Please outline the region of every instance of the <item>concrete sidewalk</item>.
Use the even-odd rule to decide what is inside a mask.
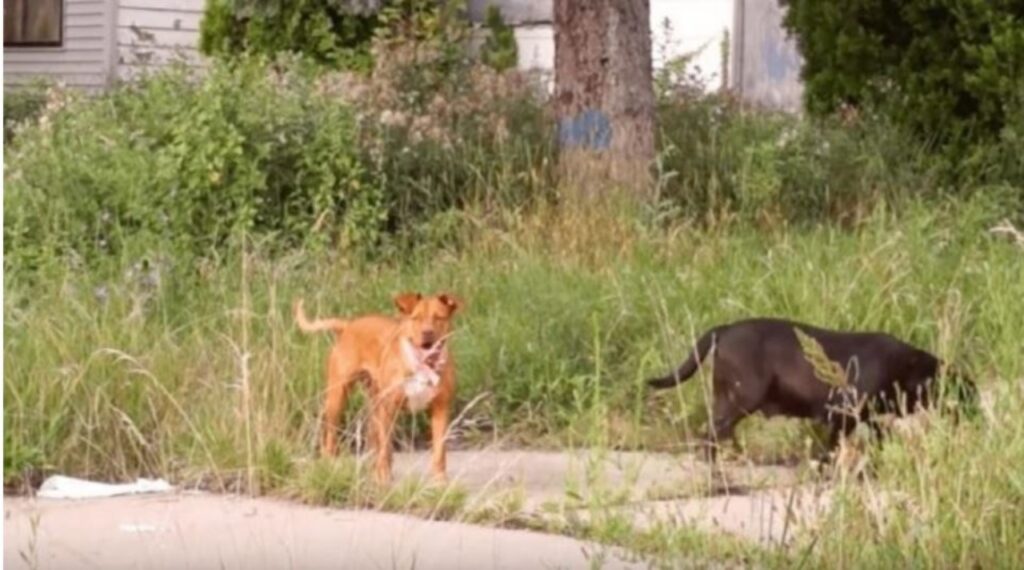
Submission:
[[[392,514],[311,507],[270,499],[255,499],[205,494],[177,494],[71,501],[4,497],[4,568],[52,568],[211,568],[454,569],[590,568],[596,557],[607,568],[640,568],[644,565],[625,561],[608,548],[554,535],[424,520]]]

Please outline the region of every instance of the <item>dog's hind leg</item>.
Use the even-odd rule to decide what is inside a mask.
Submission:
[[[400,405],[400,400],[392,395],[386,394],[373,399],[371,415],[371,436],[375,454],[375,479],[378,484],[385,485],[391,482],[392,457],[393,453],[392,444],[394,429]]]
[[[703,439],[704,457],[710,461],[716,460],[718,443],[732,438],[735,427],[739,421],[759,409],[767,391],[767,383],[757,382],[757,378],[749,376],[744,378],[743,372],[730,367],[728,362],[717,359],[715,363],[715,371],[713,379],[713,404],[707,432]]]
[[[702,438],[702,448],[705,459],[712,462],[716,460],[718,444],[732,438],[735,426],[747,414],[737,406],[735,402],[725,397],[716,396],[713,405],[712,413],[706,433]]]
[[[325,391],[321,422],[321,455],[328,457],[338,455],[338,434],[341,428],[341,416],[343,415],[347,399],[357,375],[357,371],[346,367],[340,359],[335,359],[332,355],[332,360],[328,365],[327,386]]]

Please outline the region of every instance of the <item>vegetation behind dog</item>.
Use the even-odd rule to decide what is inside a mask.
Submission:
[[[543,445],[587,445],[678,450],[703,419],[706,383],[697,382],[650,401],[641,380],[678,360],[699,329],[746,315],[779,315],[838,328],[885,330],[966,365],[992,403],[979,418],[959,427],[929,416],[929,430],[895,438],[872,452],[874,487],[849,486],[827,528],[803,554],[820,565],[1018,566],[1024,557],[1015,538],[1024,535],[1019,465],[1024,464],[1023,377],[1019,330],[1024,314],[1024,251],[987,230],[1004,218],[1019,220],[1023,181],[1004,159],[1014,148],[1002,147],[953,188],[928,150],[877,119],[849,126],[742,112],[725,98],[664,94],[657,198],[622,211],[561,204],[550,172],[554,161],[545,109],[523,77],[467,66],[450,83],[407,75],[417,62],[397,53],[374,79],[313,73],[297,61],[218,63],[201,79],[179,69],[89,100],[52,89],[40,114],[14,127],[5,151],[4,473],[7,484],[50,470],[105,479],[156,474],[266,491],[280,489],[309,500],[350,502],[349,467],[319,464],[299,469],[292,459],[313,455],[325,340],[318,344],[295,334],[288,307],[300,295],[318,315],[390,310],[389,296],[400,289],[453,289],[469,302],[453,342],[459,366],[458,441]],[[806,431],[759,422],[740,434],[750,457],[802,453]],[[404,444],[415,445],[425,431],[422,420],[409,420],[401,428]],[[353,446],[359,445],[359,419],[348,426]],[[883,490],[890,507],[873,508]]]

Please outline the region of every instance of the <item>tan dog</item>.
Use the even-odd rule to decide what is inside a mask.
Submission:
[[[321,455],[334,456],[338,450],[337,436],[346,401],[356,380],[364,378],[370,399],[370,442],[376,452],[375,474],[379,483],[390,482],[392,453],[392,435],[398,412],[405,406],[412,411],[428,409],[431,416],[432,468],[434,476],[443,481],[446,476],[445,438],[455,386],[454,366],[447,348],[447,337],[451,331],[451,320],[461,303],[451,295],[444,293],[429,298],[417,293],[403,293],[393,299],[402,316],[397,319],[375,314],[348,320],[333,318],[310,321],[304,313],[301,300],[295,303],[295,321],[304,332],[331,331],[335,332],[335,341],[327,360],[326,375],[326,390],[321,429]],[[424,377],[431,377],[437,384],[426,382],[413,389],[417,363]],[[413,354],[422,358],[417,362],[410,362]]]

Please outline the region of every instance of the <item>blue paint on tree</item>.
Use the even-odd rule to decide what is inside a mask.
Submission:
[[[559,141],[562,148],[571,148],[580,147],[591,150],[604,150],[610,147],[612,136],[612,126],[607,116],[599,110],[593,109],[588,109],[572,117],[562,119],[559,126]]]

